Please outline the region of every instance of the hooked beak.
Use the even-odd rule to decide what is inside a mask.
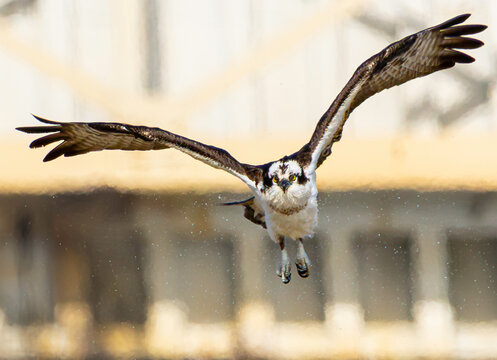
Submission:
[[[291,184],[288,180],[284,179],[282,180],[278,183],[278,184],[281,189],[282,189],[285,193],[287,189]]]

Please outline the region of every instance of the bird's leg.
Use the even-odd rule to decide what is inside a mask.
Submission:
[[[291,266],[287,251],[285,248],[285,240],[283,236],[278,236],[278,243],[280,247],[281,251],[281,261],[278,269],[276,273],[278,275],[277,276],[281,277],[283,283],[286,284],[290,282],[291,276]]]
[[[298,243],[298,245],[296,261],[296,265],[298,273],[302,278],[305,278],[309,276],[309,268],[311,267],[311,263],[308,256],[305,251],[303,243],[303,239],[298,239],[297,245]]]

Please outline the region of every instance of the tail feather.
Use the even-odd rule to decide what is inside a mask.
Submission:
[[[220,205],[227,206],[241,205],[246,206],[246,205],[248,206],[253,204],[255,196],[254,198],[254,196],[250,198],[245,200],[240,201],[230,202],[220,204]]]
[[[244,206],[245,210],[244,211],[244,217],[256,224],[260,225],[264,228],[266,228],[265,215],[259,204],[255,200],[254,196],[246,200],[224,203],[220,205],[226,206],[230,206],[239,205]]]

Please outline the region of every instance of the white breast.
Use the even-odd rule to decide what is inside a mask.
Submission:
[[[276,234],[286,236],[295,239],[304,238],[313,235],[315,227],[317,226],[317,219],[318,211],[316,197],[311,197],[304,209],[296,213],[289,215],[284,214],[271,210],[266,213],[266,222],[268,226],[268,230],[273,232]]]

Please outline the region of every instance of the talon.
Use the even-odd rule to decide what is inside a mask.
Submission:
[[[278,270],[276,271],[276,275],[281,278],[283,283],[286,284],[287,284],[290,282],[291,278],[291,272],[290,265],[289,263],[287,264],[280,264],[280,266]]]
[[[302,261],[301,260],[303,259],[300,259],[300,263],[298,259],[296,262],[296,266],[299,276],[301,276],[303,278],[307,278],[309,275],[309,269],[306,263]]]
[[[296,262],[295,262],[298,273],[302,278],[306,278],[309,276],[310,272],[309,268],[311,267],[311,263],[305,251],[302,240],[300,240],[298,244],[298,250],[297,255]]]
[[[284,284],[288,284],[290,282],[291,278],[291,273],[288,273],[287,276],[284,276],[282,277],[282,281]]]

